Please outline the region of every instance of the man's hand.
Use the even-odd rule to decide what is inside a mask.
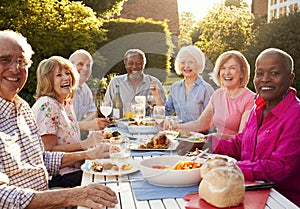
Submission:
[[[163,101],[161,95],[160,89],[158,85],[155,81],[151,81],[150,86],[150,90],[155,99],[155,102],[157,106],[159,106],[163,105]]]
[[[84,206],[89,208],[100,209],[104,207],[114,207],[118,202],[115,192],[108,187],[100,184],[91,184],[82,187],[74,188],[79,190],[77,195],[74,196],[74,199],[79,202],[78,203],[74,205],[79,205]]]
[[[98,209],[102,209],[104,207],[110,207],[108,208],[114,207],[118,202],[117,197],[114,191],[108,187],[104,185],[94,183],[85,186],[81,186],[70,188],[58,189],[42,191],[36,191],[34,196],[27,208],[29,209],[36,208],[59,208],[69,206],[82,206],[90,208]]]

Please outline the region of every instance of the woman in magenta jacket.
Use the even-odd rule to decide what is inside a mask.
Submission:
[[[300,166],[300,102],[296,95],[296,90],[290,87],[292,85],[295,75],[293,72],[293,60],[290,55],[283,51],[278,49],[271,48],[263,51],[258,57],[256,61],[254,83],[258,96],[256,100],[255,105],[250,114],[245,127],[242,133],[238,134],[233,138],[229,140],[220,139],[213,137],[212,143],[215,153],[222,153],[233,157],[238,160],[237,164],[242,170],[246,180],[255,181],[253,180],[271,181],[276,182],[276,189],[300,207],[300,180],[299,176]]]

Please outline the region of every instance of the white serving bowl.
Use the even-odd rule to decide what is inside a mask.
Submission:
[[[179,161],[189,161],[188,157],[173,155],[175,156],[159,156],[143,160],[140,164],[140,170],[145,180],[154,185],[162,186],[167,187],[182,187],[195,185],[199,184],[201,179],[200,172],[200,168],[185,170],[174,170],[156,169],[151,166],[155,165],[174,167]]]

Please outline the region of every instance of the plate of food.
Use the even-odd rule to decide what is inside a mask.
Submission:
[[[202,133],[195,132],[181,131],[180,130],[178,138],[177,139],[181,141],[185,141],[197,143],[203,143],[205,140],[206,139]]]
[[[98,175],[113,176],[119,175],[119,171],[118,169],[121,169],[121,175],[125,175],[133,173],[139,171],[139,161],[131,159],[129,159],[124,163],[122,164],[121,168],[120,168],[110,159],[97,159],[95,160],[86,160],[84,164],[82,164],[81,169],[85,172],[92,174]]]
[[[145,119],[138,123],[137,121],[131,121],[127,123],[127,128],[129,133],[132,134],[155,134],[159,132],[158,128],[154,125],[156,125],[155,121],[151,118],[145,118]]]
[[[145,151],[164,151],[169,150],[167,151],[175,150],[179,143],[178,142],[178,141],[173,140],[169,140],[164,132],[159,132],[159,133],[155,135],[149,140],[144,143],[140,144],[135,144],[131,145],[130,149],[132,150]]]

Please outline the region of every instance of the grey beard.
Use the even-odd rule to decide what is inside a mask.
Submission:
[[[137,81],[141,81],[143,79],[143,75],[142,71],[140,71],[135,73],[131,74],[133,73],[129,74],[128,78],[129,76],[129,79],[136,82]]]

